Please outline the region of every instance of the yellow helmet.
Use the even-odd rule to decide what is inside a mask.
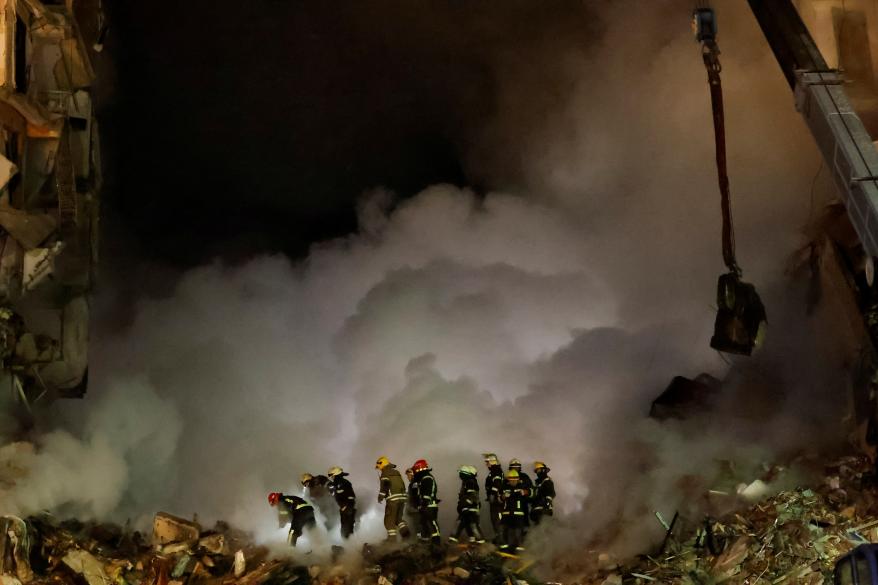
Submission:
[[[546,464],[544,462],[540,461],[535,461],[534,464],[534,470],[535,472],[539,472],[541,470],[550,471]]]
[[[520,479],[518,470],[513,469],[511,469],[507,471],[506,475],[506,479],[509,480],[513,480],[517,481]]]
[[[313,476],[309,473],[303,473],[301,477],[301,482],[303,486],[313,479]]]
[[[499,461],[496,454],[492,453],[484,453],[483,456],[485,462],[487,466],[499,465]]]
[[[334,466],[329,469],[327,473],[327,477],[333,478],[336,476],[342,475],[344,473],[342,468],[337,466]]]
[[[383,470],[386,466],[391,465],[389,460],[386,456],[382,456],[377,459],[375,466],[375,468],[379,470]]]
[[[520,470],[522,466],[520,460],[519,460],[515,458],[511,459],[508,465],[509,468],[512,469]]]

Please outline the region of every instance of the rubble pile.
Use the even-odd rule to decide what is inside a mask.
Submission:
[[[494,554],[490,548],[443,548],[415,545],[400,549],[364,546],[361,558],[350,566],[331,563],[327,565],[304,565],[289,558],[271,558],[269,548],[253,544],[249,534],[233,529],[221,521],[212,530],[203,530],[197,523],[164,513],[155,515],[152,537],[111,524],[70,521],[58,522],[48,515],[31,517],[25,520],[12,516],[0,517],[0,583],[6,585],[291,585],[527,585],[522,575],[530,564],[520,559]],[[333,556],[336,560],[343,551],[335,546]]]
[[[736,585],[779,584],[819,585],[832,583],[832,572],[837,559],[861,543],[878,542],[878,491],[873,469],[866,458],[848,457],[827,467],[824,484],[812,489],[802,488],[780,492],[745,509],[730,513],[716,520],[708,518],[679,531],[671,530],[659,551],[603,571],[593,580],[586,580],[587,584],[617,585],[642,583],[659,583],[687,585],[728,583]]]

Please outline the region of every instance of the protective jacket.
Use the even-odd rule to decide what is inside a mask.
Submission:
[[[387,464],[381,471],[379,482],[379,501],[406,501],[407,495],[404,480],[394,464]]]
[[[308,495],[313,498],[319,498],[327,493],[329,479],[324,475],[318,475],[313,477],[302,485],[308,489]]]
[[[553,507],[556,494],[553,480],[546,474],[538,474],[534,488],[534,495],[531,516],[538,523],[542,515],[553,516]]]
[[[502,492],[505,481],[501,465],[491,465],[488,470],[488,474],[485,479],[485,486],[486,498],[489,504],[491,524],[495,534],[495,538],[499,541],[501,530],[500,524],[503,506],[502,499]]]
[[[440,531],[438,523],[438,486],[429,468],[416,473],[413,478],[413,483],[417,483],[418,505],[419,518],[421,526],[420,535],[421,539],[429,539],[435,544],[439,544],[440,540]]]
[[[387,464],[382,468],[379,480],[379,493],[378,498],[379,502],[386,501],[384,523],[389,540],[394,540],[399,536],[406,539],[410,533],[407,522],[403,519],[407,495],[405,483],[395,465]]]
[[[457,512],[460,514],[466,512],[472,512],[477,514],[480,512],[479,491],[479,486],[477,478],[472,476],[465,476],[461,475],[461,486],[458,498]]]
[[[330,493],[335,500],[340,510],[351,508],[355,508],[356,502],[356,497],[352,485],[345,477],[349,474],[343,473],[334,477],[327,485]]]
[[[340,529],[342,537],[346,539],[353,533],[356,515],[356,497],[352,485],[344,476],[348,475],[346,472],[333,477],[329,482],[328,486],[330,493],[334,498],[339,508],[339,513]]]
[[[524,531],[527,524],[527,501],[530,495],[525,495],[526,489],[522,488],[520,481],[515,487],[506,482],[502,494],[503,505],[502,516],[502,540],[500,550],[523,550]]]
[[[484,539],[480,526],[480,513],[479,484],[477,478],[471,475],[461,474],[461,486],[458,498],[457,510],[458,514],[458,523],[454,535],[448,539],[452,542],[458,542],[466,535],[470,542],[483,543]]]
[[[278,503],[278,513],[279,525],[283,526],[289,523],[290,527],[288,537],[288,542],[294,546],[306,527],[312,527],[315,523],[315,519],[313,507],[301,497],[293,495],[287,495],[281,494]]]

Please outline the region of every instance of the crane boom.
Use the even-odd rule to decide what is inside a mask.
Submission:
[[[839,190],[851,222],[867,254],[878,258],[878,153],[870,135],[854,109],[844,89],[842,75],[836,70],[830,69],[791,0],[747,0],[795,96],[796,109],[803,115]]]

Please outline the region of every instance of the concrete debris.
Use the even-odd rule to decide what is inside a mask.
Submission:
[[[153,533],[153,539],[156,544],[164,545],[170,543],[191,542],[198,541],[201,532],[200,528],[197,524],[175,516],[160,511],[154,518]]]
[[[198,542],[199,548],[203,549],[207,552],[214,554],[225,555],[230,552],[226,543],[226,538],[224,534],[212,534],[201,538]]]
[[[493,545],[440,547],[415,544],[403,547],[376,544],[363,546],[361,561],[340,566],[341,550],[333,561],[315,565],[316,555],[300,565],[294,558],[271,558],[269,549],[255,545],[248,535],[221,523],[206,532],[193,522],[162,513],[155,517],[153,542],[137,533],[114,525],[72,521],[58,522],[46,515],[23,519],[6,516],[6,539],[2,585],[290,585],[551,585],[537,578],[560,567],[556,560],[498,554]],[[827,466],[815,487],[784,490],[752,503],[732,489],[727,499],[738,506],[709,517],[696,516],[695,506],[668,519],[657,515],[668,534],[650,555],[621,560],[594,548],[581,551],[588,564],[577,567],[576,585],[629,585],[655,583],[672,585],[817,584],[829,583],[835,561],[863,542],[878,542],[878,484],[873,465],[864,458],[849,457]],[[780,482],[772,473],[760,480],[779,489]],[[32,562],[20,573],[18,559]],[[21,547],[16,558],[15,542]],[[562,569],[558,574],[573,574]]]
[[[770,491],[769,485],[759,479],[758,479],[747,485],[743,484],[739,485],[736,491],[742,497],[747,500],[752,502],[760,500],[766,496]]]
[[[760,481],[748,484],[738,493],[745,502],[763,492],[763,498],[746,508],[732,511],[718,518],[691,518],[682,523],[686,526],[670,535],[662,552],[621,563],[615,571],[606,567],[607,559],[597,565],[596,574],[580,581],[583,585],[610,585],[653,582],[676,585],[689,585],[698,583],[771,584],[813,584],[831,583],[834,564],[843,555],[864,542],[878,542],[878,478],[873,465],[864,457],[850,456],[826,466],[824,473],[825,480],[816,487],[792,489],[769,496],[765,495],[766,484]]]
[[[104,569],[104,564],[99,561],[95,556],[84,550],[71,550],[63,557],[62,562],[76,573],[82,575],[89,585],[110,585],[111,582]]]
[[[234,556],[234,575],[239,578],[244,575],[246,567],[246,562],[243,550],[237,550]]]

